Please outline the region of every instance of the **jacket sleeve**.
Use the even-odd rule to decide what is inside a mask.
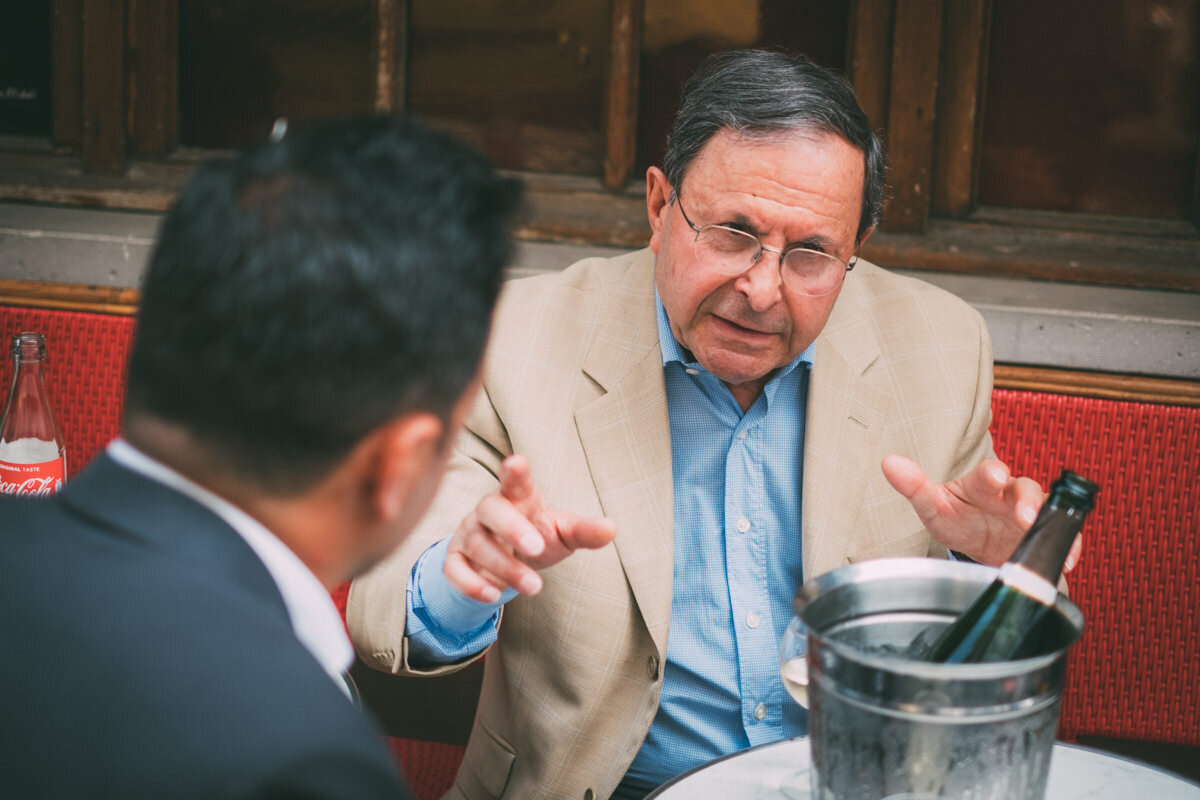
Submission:
[[[429,667],[415,665],[410,658],[410,642],[407,627],[409,580],[418,559],[435,543],[453,534],[463,519],[483,497],[498,488],[499,463],[512,452],[505,431],[485,391],[480,391],[463,430],[457,440],[441,486],[429,512],[397,550],[369,571],[353,581],[348,596],[346,620],[349,634],[361,659],[375,669],[398,674],[432,675],[455,671],[479,657],[486,649],[454,663]]]

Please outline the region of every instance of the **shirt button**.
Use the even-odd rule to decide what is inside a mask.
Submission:
[[[652,680],[656,680],[658,676],[658,660],[657,655],[652,655],[648,658],[647,665],[647,671],[648,677]]]
[[[758,703],[754,709],[753,714],[756,720],[762,720],[765,718],[767,709],[764,703]]]
[[[747,431],[743,430],[744,431],[739,432],[737,436],[738,440],[743,440],[745,439],[747,435]]]
[[[746,533],[750,529],[751,525],[750,521],[743,517],[738,520],[736,524],[736,528],[738,532],[742,533]]]
[[[685,368],[685,372],[690,375],[699,375],[699,370],[694,368]]]
[[[757,628],[760,622],[759,616],[753,612],[749,612],[746,618],[746,624],[751,628]]]

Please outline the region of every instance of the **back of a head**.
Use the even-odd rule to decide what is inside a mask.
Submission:
[[[720,131],[727,130],[748,136],[769,136],[799,132],[836,134],[864,153],[865,176],[859,238],[880,221],[884,199],[885,161],[882,147],[846,78],[799,55],[760,49],[722,51],[707,58],[685,84],[679,108],[668,137],[662,168],[670,184],[678,189],[690,165],[707,142]]]
[[[409,118],[368,117],[291,126],[287,133],[235,157],[200,166],[164,220],[143,284],[137,331],[128,375],[127,424],[142,413],[182,428],[228,461],[231,472],[275,491],[297,491],[320,477],[372,429],[408,411],[429,411],[445,420],[478,368],[510,247],[509,222],[518,202],[519,185],[498,176],[481,154]]]

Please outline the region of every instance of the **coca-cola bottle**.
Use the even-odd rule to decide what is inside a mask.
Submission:
[[[23,332],[13,336],[12,349],[14,360],[13,379],[3,415],[0,419],[0,493],[39,496],[49,495],[61,489],[66,473],[66,457],[64,439],[50,406],[42,367],[46,352],[44,335],[38,332]]]

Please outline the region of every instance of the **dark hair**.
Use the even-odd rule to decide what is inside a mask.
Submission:
[[[165,218],[145,276],[128,380],[126,415],[146,412],[185,428],[230,463],[230,470],[276,490],[299,490],[320,477],[373,428],[411,410],[429,411],[446,420],[478,368],[511,244],[508,226],[521,192],[516,180],[499,177],[481,154],[409,118],[362,117],[300,125],[231,159],[201,164]]]
[[[741,134],[759,135],[801,130],[835,134],[847,140],[864,154],[865,176],[858,239],[880,221],[884,201],[885,159],[882,147],[846,78],[802,56],[757,49],[723,51],[707,58],[685,84],[678,113],[669,134],[662,168],[672,186],[678,188],[689,166],[707,142],[721,130],[729,129]]]

